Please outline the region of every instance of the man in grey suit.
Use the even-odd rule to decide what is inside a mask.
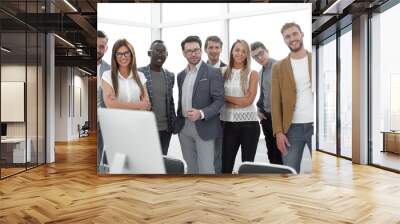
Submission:
[[[104,101],[103,98],[103,94],[101,85],[102,75],[104,72],[111,69],[110,65],[102,59],[104,55],[107,50],[108,46],[107,47],[108,39],[106,35],[105,35],[103,31],[97,31],[97,107],[105,107]],[[98,172],[104,172],[104,157],[103,159],[104,149],[103,140],[100,127],[98,121],[97,124],[97,144],[98,142],[97,149],[98,147],[97,156],[97,168]]]
[[[225,63],[221,61],[220,56],[222,49],[223,42],[222,41],[218,36],[210,36],[206,38],[204,49],[207,54],[208,58],[207,63],[208,64],[216,68],[219,68],[226,67]],[[216,174],[221,174],[222,172],[222,143],[223,137],[222,135],[215,139],[215,145],[214,162],[215,170]],[[223,128],[223,121],[221,121],[222,130]]]
[[[188,67],[178,74],[177,79],[179,94],[177,117],[176,125],[178,126],[180,142],[183,156],[188,166],[188,173],[195,174],[199,173],[204,174],[210,174],[215,173],[214,164],[214,143],[216,138],[221,135],[221,126],[219,116],[220,110],[224,103],[224,82],[220,70],[204,63],[201,59],[201,40],[196,36],[189,36],[181,42],[182,51],[184,56],[188,62]]]

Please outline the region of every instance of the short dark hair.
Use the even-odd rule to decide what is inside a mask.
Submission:
[[[153,45],[158,44],[164,44],[164,41],[162,40],[154,40],[151,44],[150,46],[150,50],[153,46]]]
[[[97,30],[97,38],[105,38],[108,42],[108,38],[104,32],[100,30]]]
[[[284,31],[292,27],[297,27],[301,33],[302,31],[300,27],[297,23],[293,22],[289,22],[291,23],[286,23],[282,26],[281,30],[281,34],[283,34]]]
[[[206,50],[208,46],[208,42],[211,41],[219,43],[221,48],[222,48],[223,43],[221,39],[217,36],[211,36],[207,37],[207,38],[205,42],[204,49]]]
[[[199,37],[197,36],[190,36],[186,37],[181,43],[181,47],[183,51],[184,49],[184,45],[187,43],[193,42],[197,42],[199,44],[200,48],[202,47],[202,43]]]
[[[268,50],[263,43],[262,43],[258,41],[254,42],[251,44],[251,51],[253,51],[257,49],[257,48],[261,48],[267,51],[268,53]]]

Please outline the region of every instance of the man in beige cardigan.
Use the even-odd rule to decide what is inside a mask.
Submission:
[[[294,168],[299,174],[303,152],[306,143],[311,153],[311,140],[313,132],[313,123],[314,117],[313,115],[314,107],[311,74],[311,53],[305,50],[303,44],[303,40],[304,34],[298,24],[294,23],[286,23],[281,30],[284,40],[290,51],[288,56],[274,65],[272,69],[272,113],[273,133],[276,138],[277,146],[282,154],[283,163]]]

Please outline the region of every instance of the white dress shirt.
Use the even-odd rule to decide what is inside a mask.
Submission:
[[[119,88],[118,93],[117,100],[121,102],[140,102],[140,89],[138,85],[134,79],[133,80],[133,76],[132,71],[127,78],[123,77],[118,71],[118,86]],[[110,70],[103,73],[102,79],[107,83],[113,88],[112,80],[111,75],[111,70]],[[138,71],[139,78],[143,86],[146,83],[146,79],[143,73],[142,73]]]

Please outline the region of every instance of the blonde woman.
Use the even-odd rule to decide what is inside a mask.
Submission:
[[[138,110],[150,110],[150,104],[146,86],[146,79],[143,73],[137,71],[135,52],[133,46],[125,39],[121,39],[116,41],[112,50],[112,57],[111,70],[104,72],[102,79],[103,96],[104,98],[105,106],[109,108],[131,109]]]
[[[260,133],[260,129],[257,116],[257,110],[255,105],[253,104],[257,93],[258,77],[258,73],[250,69],[251,58],[249,46],[247,42],[243,40],[237,40],[233,45],[230,52],[229,64],[223,72],[224,78],[225,104],[221,112],[221,120],[224,121],[223,140],[223,148],[222,161],[223,173],[232,173],[235,160],[239,147],[241,147],[242,161],[254,161]]]

